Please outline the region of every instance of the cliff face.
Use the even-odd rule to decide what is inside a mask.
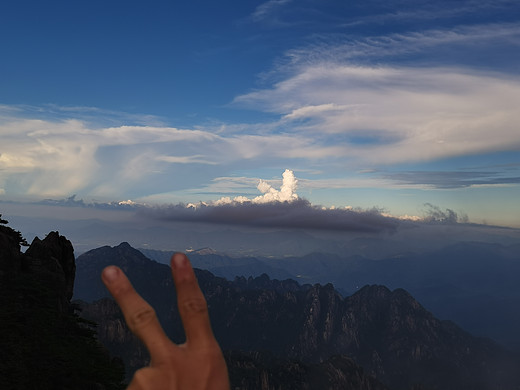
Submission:
[[[82,316],[86,318],[94,321],[98,324],[97,329],[97,336],[100,341],[110,352],[112,356],[120,357],[124,362],[127,382],[130,380],[134,372],[140,368],[149,364],[150,358],[147,349],[134,334],[130,331],[118,306],[114,300],[108,298],[104,298],[92,304],[86,304],[81,301]]]
[[[21,234],[6,226],[0,226],[0,320],[0,367],[1,387],[12,389],[122,389],[123,368],[120,362],[112,361],[107,352],[96,340],[92,324],[78,317],[70,300],[72,296],[75,273],[75,263],[73,247],[69,241],[57,232],[51,232],[42,240],[36,238],[24,254],[20,250]]]
[[[346,388],[317,386],[312,378],[318,378],[323,383],[349,383],[352,389],[360,389],[374,377],[394,389],[498,389],[518,389],[520,378],[516,368],[520,366],[520,360],[491,341],[475,338],[452,323],[438,320],[421,306],[412,296],[402,289],[392,291],[381,285],[366,286],[350,297],[342,298],[331,285],[301,286],[295,282],[270,280],[267,276],[246,279],[242,277],[231,282],[213,276],[210,272],[197,270],[197,277],[208,302],[214,332],[224,350],[241,352],[227,356],[232,378],[253,378],[258,388],[239,380],[237,386],[244,389],[257,388],[275,389],[286,379],[285,388],[291,383],[297,383],[296,388]],[[78,258],[78,288],[86,279],[93,280],[91,276],[82,274],[92,272],[98,275],[102,268],[109,263],[123,265],[137,289],[156,309],[166,332],[177,342],[183,341],[181,324],[176,311],[175,293],[169,267],[146,259],[126,244],[113,248],[103,248],[98,257],[98,249]],[[110,313],[103,313],[103,307],[109,307],[105,299],[86,306],[84,313],[99,323],[99,338],[112,350],[131,351],[127,343],[134,343],[117,308],[112,304]],[[96,299],[106,296],[106,290],[99,284],[89,285],[88,294]],[[353,370],[348,369],[350,363],[363,367],[360,384],[353,386]],[[250,359],[248,354],[253,351],[271,351],[272,359]],[[145,361],[138,362],[141,352],[137,349],[126,363],[134,367],[140,367]],[[75,297],[82,298],[83,292],[77,288]],[[265,373],[257,376],[254,371]]]
[[[76,267],[75,263],[74,250],[71,242],[57,232],[50,232],[42,241],[37,236],[31,244],[22,257],[22,262],[24,269],[28,274],[39,275],[41,281],[53,287],[53,291],[56,297],[57,307],[60,311],[68,310],[73,291]]]
[[[352,390],[389,390],[386,386],[372,376],[367,374],[362,368],[351,359],[345,356],[334,356],[321,363],[308,363],[293,359],[284,359],[275,357],[267,353],[255,352],[246,353],[242,352],[227,352],[225,355],[229,370],[232,389],[249,390],[319,390],[323,389]]]

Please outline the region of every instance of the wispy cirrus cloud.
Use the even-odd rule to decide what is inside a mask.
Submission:
[[[405,23],[432,21],[438,22],[454,20],[461,17],[467,18],[473,16],[478,16],[484,13],[489,14],[506,12],[517,5],[514,0],[470,0],[451,3],[447,7],[445,3],[439,2],[419,2],[411,0],[401,2],[402,6],[398,9],[389,10],[384,8],[371,14],[353,18],[342,24],[345,26],[358,26],[364,24]],[[371,6],[368,1],[366,6]]]
[[[264,21],[267,19],[271,18],[270,22],[272,22],[272,19],[277,19],[277,14],[281,7],[287,4],[292,2],[292,0],[269,0],[257,6],[253,13],[251,15],[252,20],[257,22],[260,21]]]
[[[31,119],[51,121],[66,121],[72,118],[87,124],[92,128],[97,128],[108,127],[124,123],[128,125],[145,126],[155,126],[157,127],[166,126],[164,119],[154,115],[146,114],[138,114],[106,109],[90,106],[64,106],[49,103],[40,105],[19,104],[11,105],[4,105],[0,104],[0,120],[3,118],[8,120],[12,114],[21,114],[26,119]]]
[[[157,161],[162,161],[170,163],[185,164],[201,164],[216,165],[217,162],[209,160],[206,156],[201,155],[179,156],[170,156],[164,155],[155,157]]]
[[[325,115],[331,112],[336,111],[343,111],[350,108],[347,106],[341,106],[331,103],[327,104],[315,105],[306,106],[295,109],[288,114],[283,116],[283,119],[290,120],[299,119],[303,119],[313,117],[320,115]]]
[[[329,137],[340,151],[360,162],[378,164],[433,160],[453,156],[492,152],[500,150],[513,150],[520,147],[516,124],[520,119],[515,103],[520,97],[520,78],[475,72],[462,68],[370,67],[328,63],[300,67],[292,77],[276,84],[273,88],[255,91],[237,98],[236,102],[278,113],[286,119],[294,119],[288,130],[300,135],[313,134],[317,137]],[[367,135],[364,143],[355,142]],[[497,136],[489,138],[491,132]]]
[[[293,74],[302,68],[322,64],[344,64],[364,66],[381,65],[395,63],[422,66],[460,66],[464,64],[470,68],[485,68],[491,62],[491,66],[496,72],[507,68],[508,72],[517,73],[518,69],[512,65],[519,60],[517,50],[520,45],[520,25],[516,20],[512,22],[460,24],[444,28],[435,27],[420,29],[407,29],[403,31],[371,36],[339,33],[315,33],[309,38],[307,43],[286,51],[284,56],[278,60],[273,70],[265,74],[267,78],[285,76]],[[508,54],[502,61],[492,61],[491,55],[498,57],[503,55],[505,50]]]
[[[509,175],[505,177],[502,172],[484,171],[407,171],[403,172],[396,172],[383,174],[382,177],[403,185],[421,185],[441,189],[463,188],[479,186],[508,186],[506,185],[517,186],[520,184],[520,176]]]

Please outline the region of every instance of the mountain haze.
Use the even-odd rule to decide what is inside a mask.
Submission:
[[[393,288],[404,288],[411,293],[429,310],[440,318],[452,320],[466,329],[481,336],[490,337],[509,347],[520,349],[520,337],[517,331],[520,327],[520,313],[516,308],[520,306],[520,245],[507,245],[469,241],[448,245],[439,249],[422,253],[403,253],[377,260],[357,255],[347,256],[316,252],[301,256],[275,258],[257,257],[233,257],[207,250],[190,252],[190,259],[195,266],[231,280],[238,276],[258,276],[264,273],[279,279],[291,278],[303,283],[332,283],[341,294],[346,296],[354,293],[367,284],[380,284]],[[141,249],[148,257],[167,264],[172,252]]]

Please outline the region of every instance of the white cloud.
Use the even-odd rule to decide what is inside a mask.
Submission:
[[[295,176],[293,171],[286,169],[283,174],[283,178],[282,185],[278,191],[265,181],[261,180],[260,181],[257,187],[259,191],[264,194],[253,199],[253,203],[285,202],[290,202],[298,199],[298,195],[296,194],[297,184],[298,182]]]
[[[131,126],[118,126],[99,130],[98,132],[101,137],[104,145],[131,145],[151,143],[188,141],[189,142],[196,142],[205,141],[209,142],[218,141],[219,137],[206,131],[198,130],[190,130],[167,127]]]
[[[12,193],[59,196],[81,193],[86,196],[142,197],[179,190],[173,180],[170,189],[152,187],[144,182],[149,176],[159,172],[174,177],[182,167],[201,164],[216,167],[213,177],[232,172],[228,167],[247,164],[257,167],[297,165],[299,171],[312,168],[325,171],[331,166],[342,169],[372,168],[384,164],[432,160],[475,153],[487,153],[520,148],[517,125],[520,119],[516,104],[520,99],[520,79],[499,74],[472,72],[465,68],[409,67],[369,67],[327,63],[300,67],[296,73],[268,89],[256,91],[238,98],[241,103],[278,113],[280,120],[263,126],[234,124],[229,132],[224,128],[217,133],[211,128],[185,129],[149,126],[90,127],[87,123],[77,120],[24,119],[19,111],[5,110],[0,125],[0,186]],[[373,178],[345,179],[349,184],[383,186],[387,181]],[[209,176],[206,189],[231,193],[223,188],[230,181],[212,182]],[[182,187],[187,192],[204,188],[205,182]],[[140,188],[140,193],[125,194],[135,188]]]
[[[303,118],[314,120],[301,123],[295,121],[291,129],[301,136],[326,139],[326,143],[336,141],[332,151],[335,156],[349,156],[362,163],[378,163],[382,164],[439,159],[446,157],[503,150],[513,150],[520,147],[517,126],[520,119],[516,104],[520,99],[520,79],[493,74],[486,74],[455,68],[367,67],[346,65],[323,64],[302,67],[296,74],[268,89],[241,96],[237,100],[250,105],[264,107],[267,111],[277,112],[287,120]]]
[[[517,104],[520,99],[520,77],[511,74],[475,71],[466,67],[410,66],[366,66],[371,61],[409,53],[425,54],[432,48],[504,41],[517,48],[520,26],[516,24],[459,27],[449,31],[435,30],[354,40],[341,36],[288,52],[289,63],[275,69],[279,81],[270,88],[262,89],[237,97],[234,102],[256,110],[264,110],[278,115],[278,120],[254,124],[227,123],[183,129],[161,125],[155,117],[138,116],[140,121],[151,125],[116,126],[114,118],[125,117],[91,107],[47,107],[0,106],[0,186],[10,194],[31,194],[49,196],[64,196],[80,192],[83,196],[152,197],[156,194],[218,192],[222,194],[251,194],[232,173],[291,166],[301,171],[317,170],[328,174],[374,168],[389,164],[436,160],[448,157],[520,149],[517,125],[520,121]],[[363,187],[397,185],[389,179],[345,176],[331,182],[325,180],[318,185]],[[200,174],[202,165],[211,171],[201,182],[178,185],[177,176],[185,178]],[[258,13],[274,11],[286,1],[268,1],[257,8]],[[98,115],[109,115],[109,125],[101,119],[92,121]],[[319,183],[301,180],[302,189]],[[162,174],[154,183],[150,176]],[[136,119],[121,122],[137,123]],[[424,185],[409,183],[400,185]]]
[[[136,185],[137,181],[151,172],[158,169],[157,163],[167,164],[169,160],[156,150],[157,145],[210,144],[219,139],[214,134],[198,130],[181,130],[176,128],[127,126],[102,128],[89,128],[86,123],[76,120],[38,120],[4,116],[0,126],[2,141],[0,148],[0,185],[10,182],[14,193],[19,193],[49,196],[61,196],[96,187],[99,195],[112,194],[122,191],[130,185]]]
[[[0,122],[0,132],[2,139],[0,146],[0,186],[5,187],[9,183],[9,193],[50,197],[64,197],[75,193],[92,197],[141,197],[163,192],[166,174],[175,178],[188,165],[204,165],[219,166],[254,161],[274,161],[302,157],[327,155],[330,151],[318,146],[314,147],[312,139],[306,138],[297,139],[282,133],[275,135],[256,125],[242,127],[241,133],[235,129],[230,133],[214,134],[211,129],[181,129],[169,127],[135,126],[103,127],[90,127],[87,123],[77,120],[26,119],[16,110],[18,116],[4,116]],[[162,174],[161,188],[147,181],[151,175]],[[170,188],[174,192],[180,185],[172,179]],[[130,190],[138,188],[138,193],[126,194]]]
[[[97,164],[92,157],[95,150],[90,143],[78,142],[85,130],[78,121],[70,121],[59,123],[53,123],[40,120],[25,120],[12,120],[0,124],[0,132],[3,136],[0,148],[0,183],[10,180],[16,186],[18,191],[27,194],[59,195],[73,191],[91,178],[91,174]],[[14,189],[13,193],[18,192]]]
[[[258,196],[251,199],[244,196],[238,196],[232,199],[229,197],[223,197],[216,201],[210,204],[217,206],[227,204],[245,203],[260,204],[279,202],[292,202],[298,200],[299,198],[296,192],[298,181],[295,176],[293,171],[286,169],[282,175],[282,184],[279,190],[275,189],[272,185],[265,181],[260,179],[257,184],[257,188],[263,195]]]

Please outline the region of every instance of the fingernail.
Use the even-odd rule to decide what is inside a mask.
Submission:
[[[175,270],[176,269],[184,268],[185,267],[187,263],[187,259],[185,255],[181,253],[177,253],[173,255],[172,264]]]
[[[107,281],[112,282],[116,280],[119,276],[119,270],[117,267],[113,266],[109,266],[104,269],[103,274],[104,277]]]

